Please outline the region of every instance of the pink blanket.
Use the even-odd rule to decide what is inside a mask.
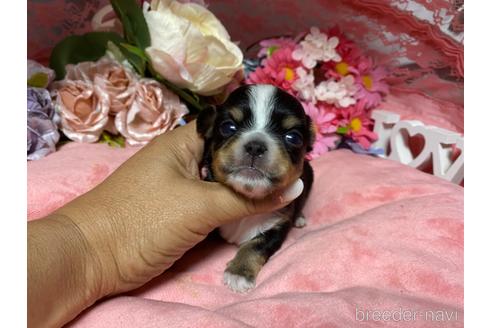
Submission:
[[[166,272],[138,290],[102,301],[80,315],[70,326],[79,327],[369,327],[463,327],[463,188],[391,161],[363,156],[342,150],[329,153],[313,162],[315,173],[315,185],[305,211],[308,221],[306,228],[292,230],[283,246],[269,261],[259,275],[256,289],[246,294],[235,294],[221,284],[222,273],[227,261],[235,255],[236,247],[212,237],[198,245]],[[137,149],[112,149],[105,145],[70,144],[41,161],[28,163],[28,206],[30,219],[41,217],[99,183]]]

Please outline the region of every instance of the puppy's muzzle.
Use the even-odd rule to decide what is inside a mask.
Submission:
[[[266,143],[260,140],[252,140],[245,144],[244,147],[245,152],[253,158],[263,156],[268,150]]]

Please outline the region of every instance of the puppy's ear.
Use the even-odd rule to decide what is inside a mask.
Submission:
[[[309,137],[308,140],[309,140],[306,151],[307,153],[311,152],[315,141],[316,135],[315,127],[313,122],[309,115],[306,114],[306,117],[309,129],[308,128],[308,133]]]
[[[200,112],[197,118],[197,131],[202,138],[207,139],[211,137],[212,136],[213,128],[215,122],[216,114],[216,110],[215,106],[208,106]]]

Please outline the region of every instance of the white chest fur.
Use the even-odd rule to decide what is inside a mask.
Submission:
[[[254,238],[256,236],[270,229],[278,223],[283,218],[278,214],[275,212],[247,217],[235,222],[221,226],[220,231],[221,236],[230,243],[234,243],[239,245]]]

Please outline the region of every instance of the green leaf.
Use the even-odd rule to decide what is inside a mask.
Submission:
[[[27,85],[33,87],[42,88],[46,88],[48,84],[49,79],[48,74],[42,72],[38,72],[34,74],[27,80]]]
[[[127,43],[122,43],[121,46],[122,47],[127,50],[131,53],[137,56],[143,60],[143,61],[147,61],[148,59],[145,53],[142,49],[139,48],[134,46]]]
[[[118,34],[111,32],[90,32],[85,34],[68,36],[55,46],[51,54],[50,62],[49,66],[55,71],[57,80],[61,79],[66,75],[65,66],[68,64],[74,64],[85,61],[96,61],[100,58],[105,55],[108,42],[110,41],[118,45],[125,41]],[[125,49],[127,58],[129,52]]]
[[[138,73],[139,75],[144,76],[145,74],[146,63],[146,59],[144,59],[122,47],[120,43],[119,47],[122,52],[135,69]]]
[[[103,143],[107,144],[111,147],[114,147],[125,148],[125,139],[123,136],[119,135],[114,135],[106,131],[103,131],[99,143]]]
[[[122,23],[124,28],[125,38],[130,44],[136,45],[139,49],[145,50],[151,43],[149,31],[142,10],[135,0],[111,0],[112,7]]]
[[[112,54],[118,62],[123,63],[124,60],[128,60],[128,61],[141,76],[144,76],[146,66],[147,58],[141,58],[140,56],[133,53],[124,47],[125,43],[121,43],[120,45],[115,45],[113,42],[109,41],[107,45],[108,52],[109,50]]]
[[[336,131],[336,133],[341,134],[343,135],[347,133],[349,129],[347,128],[349,127],[344,126],[342,127],[338,127]]]
[[[275,51],[279,49],[279,47],[275,45],[272,46],[271,45],[268,49],[267,47],[267,56],[270,57]]]

